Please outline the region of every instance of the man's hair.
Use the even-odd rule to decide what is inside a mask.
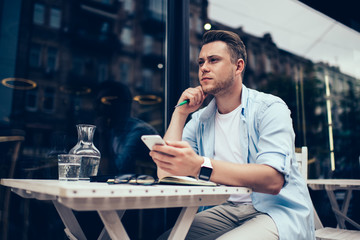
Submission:
[[[243,59],[244,61],[245,67],[247,63],[247,57],[246,48],[243,42],[239,36],[239,35],[235,33],[230,31],[220,30],[211,30],[204,33],[202,40],[202,46],[209,43],[217,41],[221,41],[225,42],[230,52],[231,59],[232,63],[236,63],[238,59]]]

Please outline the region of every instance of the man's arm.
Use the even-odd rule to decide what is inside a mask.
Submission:
[[[259,192],[271,194],[278,194],[284,184],[284,176],[279,172],[270,166],[263,164],[240,164],[211,159],[213,170],[210,180],[211,181],[221,184],[235,186],[244,186],[252,188],[254,192]],[[170,175],[191,176],[197,177],[199,173],[203,158],[195,153],[188,143],[183,141],[167,141],[167,146],[162,146],[158,145],[154,146],[154,150],[151,154],[159,169],[166,172]]]
[[[254,192],[258,192],[276,195],[280,192],[284,184],[284,176],[274,168],[268,165],[260,164],[239,164],[228,162],[212,160],[213,170],[212,175],[210,180],[218,183],[226,185],[245,186],[250,187]],[[228,176],[225,179],[224,176]]]
[[[173,114],[168,129],[164,135],[164,139],[165,141],[170,140],[175,140],[180,141],[182,138],[182,132],[188,115],[186,114],[182,114],[176,111],[178,109],[176,109]],[[166,176],[171,176],[172,174],[162,169],[157,165],[157,172],[158,178],[162,178]]]
[[[277,194],[285,184],[285,177],[288,171],[282,164],[289,159],[287,154],[290,154],[289,148],[293,142],[291,132],[289,129],[291,126],[288,112],[282,111],[285,106],[281,104],[275,104],[272,108],[265,111],[263,117],[267,120],[263,120],[260,125],[261,135],[259,143],[261,145],[262,153],[259,157],[259,162],[255,164],[238,164],[216,160],[212,160],[213,170],[210,180],[221,184],[237,186],[244,186],[252,188],[254,191],[271,194]],[[160,146],[156,150],[170,155],[164,155],[158,152],[154,152],[152,156],[158,167],[172,175],[198,176],[203,159],[201,156],[197,155],[187,142],[172,141],[168,141],[166,146]],[[273,149],[280,150],[279,154],[272,153]]]
[[[194,88],[190,88],[184,91],[178,101],[178,103],[188,99],[189,103],[176,108],[173,113],[169,126],[164,136],[164,140],[180,141],[182,140],[182,136],[184,125],[185,127],[186,120],[189,114],[197,110],[201,105],[206,97],[206,96],[202,90],[201,86]],[[173,175],[165,171],[158,166],[157,171],[158,177],[161,178],[161,177]]]

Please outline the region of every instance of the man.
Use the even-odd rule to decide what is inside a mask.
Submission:
[[[168,129],[164,137],[168,145],[154,147],[150,154],[157,165],[159,178],[168,175],[177,175],[192,176],[226,185],[250,187],[254,192],[250,195],[232,195],[227,202],[197,214],[190,228],[187,239],[299,239],[315,239],[314,232],[312,205],[306,184],[299,173],[294,151],[294,134],[289,110],[284,102],[277,97],[246,88],[242,83],[247,58],[245,47],[238,35],[230,31],[207,31],[203,37],[202,49],[199,55],[199,73],[200,87],[185,89],[178,102],[188,99],[189,103],[176,108],[174,112]],[[184,128],[188,115],[198,109],[209,94],[215,98],[204,108],[193,114],[191,119]]]
[[[109,80],[101,83],[98,87],[98,90],[95,101],[95,107],[97,115],[95,122],[97,127],[96,134],[99,141],[96,145],[99,149],[102,157],[99,170],[103,174],[114,174],[118,175],[130,173],[145,174],[139,170],[137,165],[140,161],[155,169],[155,165],[149,156],[147,147],[142,142],[140,137],[143,135],[157,134],[157,132],[152,126],[141,120],[131,116],[132,102],[133,100],[130,89],[126,85],[119,82]]]

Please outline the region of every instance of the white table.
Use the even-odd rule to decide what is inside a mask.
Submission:
[[[121,222],[121,218],[127,209],[138,209],[161,208],[182,207],[182,210],[168,239],[184,239],[188,231],[199,206],[215,205],[220,204],[226,201],[230,194],[251,193],[251,189],[243,187],[230,187],[224,186],[210,187],[168,185],[161,185],[145,186],[125,184],[110,185],[106,183],[93,183],[80,181],[76,182],[60,182],[56,180],[5,179],[1,179],[1,184],[11,188],[13,192],[25,198],[34,198],[40,200],[51,200],[56,208],[66,228],[65,231],[70,238],[82,240],[86,238],[72,210],[81,211],[97,211],[104,224],[105,227],[98,239],[105,239],[109,237],[112,239],[129,239],[129,238]]]
[[[310,180],[310,178],[307,182],[308,186],[313,190],[325,190],[327,194],[331,204],[332,209],[336,217],[338,224],[339,228],[344,229],[346,228],[345,221],[349,222],[351,224],[360,230],[360,225],[351,219],[347,215],[348,209],[352,194],[352,190],[360,190],[360,180],[354,179],[316,179]],[[343,189],[345,192],[345,197],[341,208],[340,208],[336,199],[334,191]]]

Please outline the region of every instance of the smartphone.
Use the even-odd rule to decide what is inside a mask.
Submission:
[[[165,141],[163,140],[161,136],[157,135],[142,135],[141,138],[142,140],[151,151],[153,147],[153,146],[157,144],[161,145],[165,145]]]

